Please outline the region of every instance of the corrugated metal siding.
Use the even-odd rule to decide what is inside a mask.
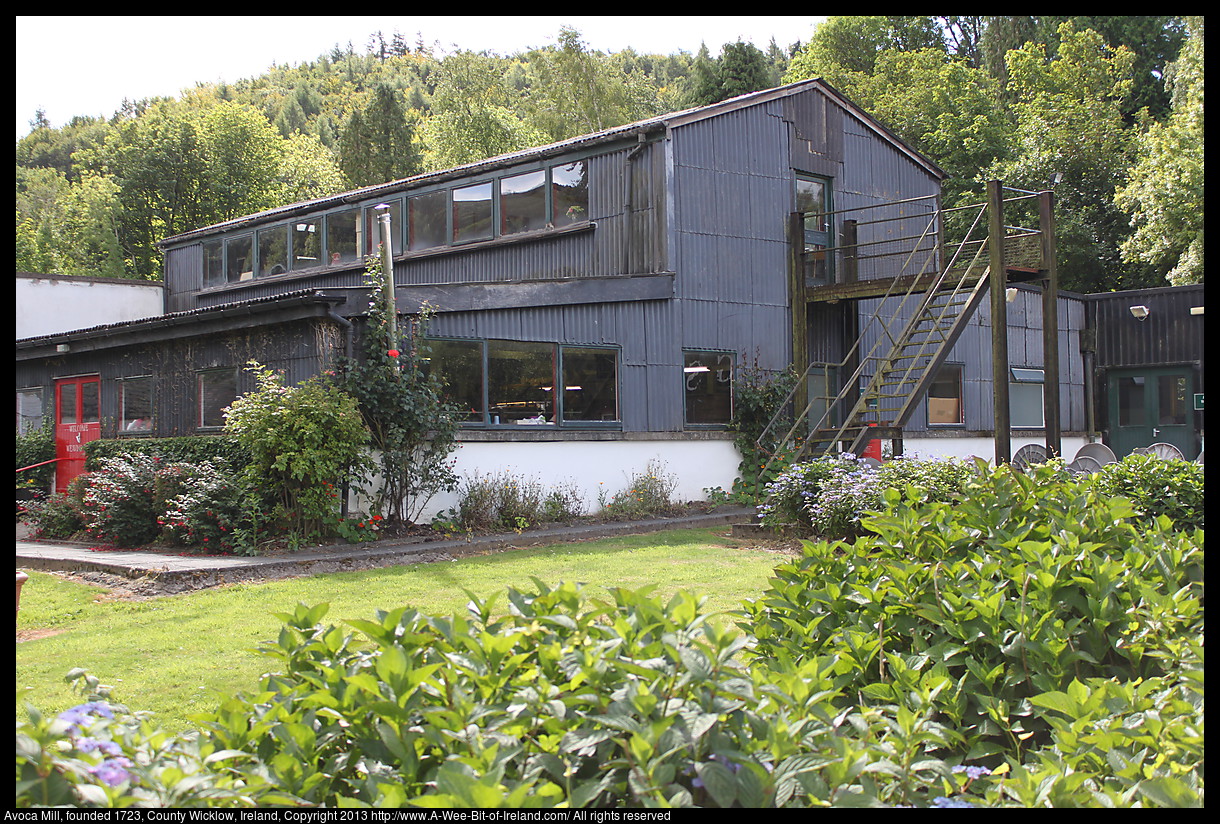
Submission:
[[[962,364],[965,411],[965,429],[973,431],[991,431],[994,418],[993,414],[990,305],[984,300],[948,356],[947,363]],[[1081,333],[1084,328],[1084,307],[1081,298],[1061,295],[1058,300],[1059,332],[1059,360],[1061,391],[1061,428],[1066,431],[1083,431],[1086,427],[1083,393],[1085,376],[1081,348]],[[1013,302],[1007,305],[1009,367],[1043,368],[1044,352],[1041,324],[1041,293],[1021,288]],[[884,324],[874,323],[863,330],[861,351],[867,354],[888,329],[896,337],[911,315],[912,306],[897,312],[898,299],[891,299],[885,303],[894,308],[883,311]],[[912,416],[907,428],[915,432],[926,427],[926,410],[922,403]],[[860,301],[860,323],[863,328],[881,301],[877,300]],[[880,345],[877,354],[884,356],[889,347]],[[873,370],[866,368],[865,373],[871,376]]]
[[[1204,307],[1204,286],[1170,287],[1093,295],[1087,297],[1091,326],[1096,329],[1097,367],[1133,367],[1197,362],[1202,366],[1203,356],[1205,319],[1203,315],[1190,315],[1190,307]],[[1146,305],[1150,311],[1144,321],[1136,320],[1129,310],[1132,305]]]

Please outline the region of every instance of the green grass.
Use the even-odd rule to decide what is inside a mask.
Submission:
[[[707,611],[735,610],[744,598],[759,596],[781,556],[717,534],[724,530],[679,530],[510,551],[474,558],[268,582],[240,584],[141,601],[96,601],[100,589],[33,572],[23,591],[19,628],[55,630],[59,633],[16,645],[17,716],[22,719],[27,702],[50,714],[79,703],[62,679],[70,669],[82,666],[115,689],[115,697],[133,709],[151,710],[160,726],[175,733],[191,727],[190,713],[213,709],[221,696],[254,689],[260,675],[276,662],[255,652],[261,642],[274,640],[280,630],[276,612],[290,612],[297,603],[330,603],[329,623],[372,617],[375,611],[408,605],[424,613],[447,614],[466,609],[466,589],[485,599],[510,587],[532,588],[531,576],[553,585],[565,580],[586,583],[595,594],[617,586],[634,589],[652,585],[663,598],[683,588],[707,597]],[[495,604],[503,609],[507,602],[502,595]]]

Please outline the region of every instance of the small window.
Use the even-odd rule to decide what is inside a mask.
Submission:
[[[684,353],[683,373],[685,397],[686,421],[687,425],[727,425],[732,417],[732,400],[734,357],[732,353],[724,352],[688,351]]]
[[[562,226],[588,220],[589,200],[587,169],[584,160],[555,167],[551,169],[552,185],[553,216],[552,221],[555,226]]]
[[[230,239],[226,245],[226,270],[228,282],[237,282],[253,279],[253,235],[246,235]]]
[[[328,263],[331,267],[360,261],[358,230],[359,222],[359,210],[354,209],[332,214],[326,216],[326,230]]]
[[[1011,368],[1010,395],[1010,425],[1014,428],[1042,428],[1045,424],[1043,397],[1045,374],[1043,369]]]
[[[285,224],[261,230],[257,233],[259,262],[258,267],[258,277],[281,275],[287,272],[288,239],[288,228]]]
[[[100,380],[81,382],[81,423],[100,423]]]
[[[546,171],[538,171],[504,178],[500,182],[500,234],[506,235],[542,229],[547,226],[546,193]]]
[[[554,344],[504,341],[488,341],[487,378],[490,422],[494,424],[553,425],[555,421],[555,348]]]
[[[121,431],[125,433],[145,433],[153,430],[153,379],[149,377],[124,378],[118,381],[119,390],[120,422]]]
[[[1144,426],[1146,422],[1145,378],[1141,376],[1132,376],[1117,378],[1118,406],[1118,422],[1120,426]]]
[[[222,238],[204,242],[202,246],[203,262],[203,285],[207,287],[220,286],[226,282],[224,260],[224,243]]]
[[[828,251],[831,244],[827,214],[830,208],[830,186],[828,180],[797,175],[795,198],[797,212],[803,216],[803,244],[802,265],[806,283],[813,285],[825,285],[831,282],[832,276]]]
[[[197,374],[197,424],[200,428],[213,427],[223,427],[225,422],[223,412],[237,398],[237,371],[233,369],[203,371]]]
[[[41,428],[43,421],[43,391],[40,387],[16,390],[16,422],[17,434],[23,434]]]
[[[562,347],[563,405],[562,417],[564,422],[606,422],[619,420],[617,401],[617,350],[611,349],[576,347]]]
[[[440,191],[415,196],[408,199],[408,213],[409,227],[408,248],[412,250],[427,249],[446,245],[448,241],[447,221],[448,191]]]
[[[485,423],[483,345],[481,341],[459,340],[430,340],[427,345],[426,369],[429,375],[436,376],[444,387],[446,399],[460,406],[459,421],[469,423]]]
[[[291,224],[290,240],[291,244],[291,269],[296,270],[306,269],[322,265],[322,226],[320,220],[302,220]]]
[[[927,404],[928,424],[933,425],[964,425],[964,415],[962,385],[962,366],[952,364],[945,364],[939,370],[927,393]]]
[[[455,243],[489,239],[493,236],[492,207],[492,196],[493,184],[489,182],[455,189],[452,191],[453,239]]]

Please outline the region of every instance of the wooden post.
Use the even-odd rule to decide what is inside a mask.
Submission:
[[[1004,243],[1005,239],[1005,226],[1003,218],[1003,194],[1001,182],[993,179],[987,183],[989,222],[989,247],[991,291],[992,356],[994,412],[994,444],[996,465],[1011,462],[1011,443],[1009,393],[1009,369],[1006,288],[1007,284]]]
[[[806,374],[809,364],[809,355],[805,275],[803,263],[804,247],[803,214],[791,212],[788,224],[789,246],[789,283],[791,323],[790,337],[792,352],[792,368],[800,379],[793,395],[794,416],[801,416],[809,403],[808,380]]]
[[[1042,191],[1039,196],[1039,226],[1041,237],[1042,268],[1045,274],[1045,279],[1042,297],[1042,319],[1043,327],[1045,444],[1049,457],[1060,456],[1062,447],[1061,438],[1058,314],[1057,310],[1058,284],[1053,191]]]

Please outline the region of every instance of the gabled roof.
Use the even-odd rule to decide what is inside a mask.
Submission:
[[[549,144],[500,155],[473,163],[279,207],[183,233],[157,242],[160,247],[187,243],[212,234],[344,204],[361,202],[450,180],[468,177],[532,160],[546,159],[591,147],[664,131],[713,118],[740,109],[818,89],[875,133],[934,176],[943,179],[947,176],[940,168],[823,80],[815,78],[765,90],[749,93],[713,104],[661,115]]]

